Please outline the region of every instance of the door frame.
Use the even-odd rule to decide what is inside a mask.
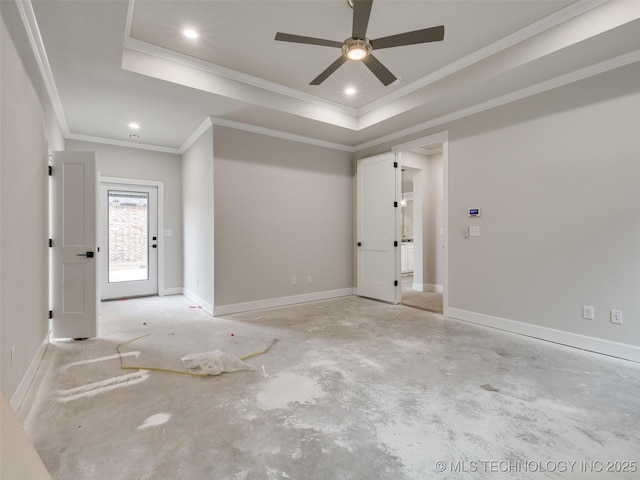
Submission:
[[[449,173],[450,169],[449,150],[449,138],[448,129],[441,132],[396,145],[390,149],[394,152],[400,152],[426,145],[442,142],[443,170],[443,224],[444,234],[443,243],[444,247],[443,258],[443,316],[449,316],[449,302],[449,236]]]
[[[124,188],[147,187],[153,187],[157,188],[157,233],[158,237],[157,248],[157,288],[158,296],[165,296],[164,279],[165,262],[164,259],[164,240],[165,236],[164,223],[164,182],[160,181],[103,176],[98,171],[98,195],[103,184],[120,185]],[[102,271],[102,267],[105,263],[101,260],[98,266],[99,276],[107,273]],[[98,285],[98,298],[101,298],[100,285]],[[105,245],[100,253],[107,252]],[[103,220],[99,217],[99,221]],[[100,237],[99,241],[103,240]]]

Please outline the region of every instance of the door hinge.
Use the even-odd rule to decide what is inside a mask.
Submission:
[[[396,201],[394,201],[394,207],[397,208],[398,206],[398,202]]]
[[[394,162],[394,168],[398,168],[398,162]]]
[[[394,247],[398,247],[398,241],[394,241]]]
[[[53,175],[53,167],[54,166],[50,165],[48,167],[48,175],[51,176]]]
[[[53,317],[53,311],[51,310],[49,310],[49,319],[52,319]]]
[[[394,282],[394,286],[398,286],[398,282],[396,279]]]
[[[48,245],[50,249],[51,248],[53,247],[53,239],[50,238],[48,241]]]

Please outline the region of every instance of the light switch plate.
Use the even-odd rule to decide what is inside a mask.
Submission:
[[[595,317],[594,307],[585,305],[583,307],[583,318],[593,320]]]

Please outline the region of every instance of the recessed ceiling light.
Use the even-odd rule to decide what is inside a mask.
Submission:
[[[349,87],[345,89],[345,94],[350,95],[354,95],[356,93],[356,89],[353,87]]]
[[[129,124],[128,127],[135,130],[140,129],[140,125],[137,123],[133,122]]]
[[[198,32],[192,29],[184,29],[182,32],[182,34],[186,37],[190,39],[197,39],[199,36]]]

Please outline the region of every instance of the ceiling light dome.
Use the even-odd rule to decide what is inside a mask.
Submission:
[[[194,40],[198,38],[199,36],[198,32],[192,29],[184,29],[182,32],[183,35],[188,38]]]
[[[347,59],[355,61],[359,61],[363,59],[368,56],[372,49],[371,45],[367,40],[363,40],[359,39],[349,38],[344,43],[342,49],[343,54]]]

